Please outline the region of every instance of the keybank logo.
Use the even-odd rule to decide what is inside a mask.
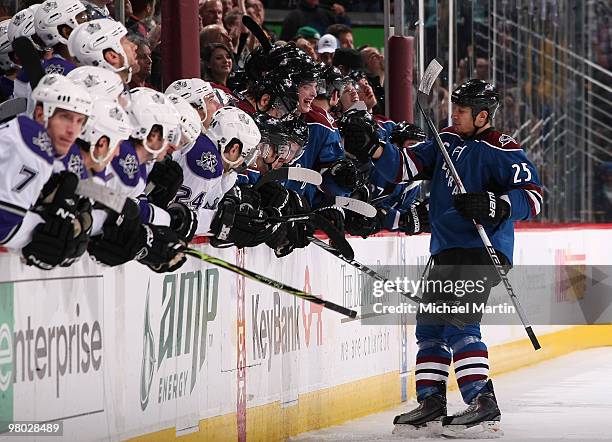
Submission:
[[[140,404],[143,411],[147,408],[153,390],[158,403],[182,397],[192,393],[198,379],[198,374],[206,358],[208,324],[216,319],[219,278],[219,272],[216,268],[208,270],[165,275],[162,285],[161,316],[159,320],[159,339],[157,339],[152,324],[151,312],[159,310],[151,308],[149,286],[147,290],[143,331],[143,348],[140,389]],[[167,369],[160,372],[164,375],[155,378],[163,363],[171,360],[175,370]],[[178,364],[186,359],[189,364]]]

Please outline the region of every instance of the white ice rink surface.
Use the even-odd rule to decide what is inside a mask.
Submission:
[[[497,399],[502,413],[501,426],[505,434],[499,441],[509,442],[534,440],[541,441],[580,441],[601,440],[612,441],[612,347],[603,347],[573,353],[504,375],[499,376],[493,379]],[[403,437],[391,434],[393,417],[416,406],[416,402],[410,401],[395,409],[372,415],[337,426],[301,434],[290,440],[295,441],[390,441],[407,440]],[[448,394],[448,411],[453,414],[465,407],[457,390]],[[451,440],[451,439],[429,439],[420,440]]]

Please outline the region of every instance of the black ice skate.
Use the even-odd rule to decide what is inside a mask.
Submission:
[[[437,392],[421,401],[418,407],[407,413],[399,415],[394,418],[395,427],[392,433],[402,435],[413,438],[426,437],[436,437],[440,435],[442,430],[442,418],[446,416],[447,412],[446,401],[446,382],[439,382],[436,384]]]
[[[442,419],[442,435],[449,438],[476,439],[488,439],[497,438],[503,436],[503,432],[500,428],[501,413],[498,407],[491,380],[488,380],[484,390],[475,397],[467,409],[457,414]]]

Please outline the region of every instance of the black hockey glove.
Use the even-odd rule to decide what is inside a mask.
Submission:
[[[147,183],[154,183],[155,187],[148,197],[150,202],[162,208],[166,208],[170,202],[174,199],[178,190],[183,182],[183,171],[180,165],[168,156],[164,160],[154,163],[153,167],[147,178]]]
[[[267,182],[258,189],[261,199],[261,206],[266,216],[277,216],[290,215],[289,198],[289,191],[278,182]],[[281,223],[268,226],[270,234],[264,243],[273,249],[279,244],[285,241],[289,227],[289,223]]]
[[[401,214],[399,221],[399,230],[410,236],[419,234],[425,232],[429,232],[431,231],[429,219],[428,205],[428,201],[418,201],[418,200],[410,205],[409,210]]]
[[[365,238],[379,232],[382,228],[385,216],[385,214],[379,210],[376,216],[371,218],[349,211],[345,211],[345,228],[347,233]]]
[[[186,245],[171,228],[163,226],[148,225],[141,225],[138,233],[137,244],[138,248],[135,259],[157,273],[173,272],[182,266],[186,261],[186,257],[181,249]]]
[[[71,265],[79,259],[84,254],[87,249],[93,222],[92,213],[92,205],[88,198],[81,198],[77,204],[77,211],[76,218],[72,221],[73,225],[73,238],[69,240],[66,246],[66,254],[65,258],[60,265],[63,267],[67,267]]]
[[[67,253],[66,246],[74,236],[74,229],[72,220],[68,220],[54,216],[48,218],[46,222],[38,224],[33,231],[32,241],[22,249],[22,255],[26,265],[35,266],[44,270],[50,270],[59,265],[65,260]]]
[[[269,225],[260,221],[267,217],[260,208],[261,198],[258,192],[247,186],[235,186],[227,192],[219,203],[217,211],[211,223],[211,232],[216,240],[211,241],[211,245],[218,247],[224,247],[234,245],[239,248],[256,246],[266,241],[270,234]]]
[[[339,186],[352,192],[358,185],[360,181],[360,174],[357,166],[354,161],[347,159],[339,159],[332,164],[326,173],[329,173],[335,183]]]
[[[198,226],[198,219],[195,211],[190,209],[187,205],[179,202],[171,202],[167,209],[171,219],[170,224],[170,228],[178,234],[181,238],[187,242],[190,242],[194,236]]]
[[[323,207],[315,210],[315,212],[322,216],[326,219],[337,229],[340,234],[344,234],[345,230],[345,213],[343,209],[334,205]]]
[[[459,194],[454,196],[454,205],[457,211],[464,217],[470,219],[474,219],[480,223],[485,223],[491,225],[496,225],[509,218],[511,209],[509,203],[491,192],[479,192],[477,193],[471,193]]]
[[[314,234],[314,227],[308,222],[296,222],[287,225],[287,233],[284,239],[274,244],[267,242],[268,245],[273,248],[277,257],[283,257],[288,255],[296,248],[304,248],[310,244],[308,237]],[[289,191],[289,199],[285,215],[299,215],[312,212],[310,206],[305,198],[293,191]]]
[[[356,158],[361,163],[365,163],[369,161],[376,150],[380,145],[380,141],[378,133],[378,126],[367,112],[360,110],[349,110],[338,120],[338,124],[341,134],[344,139],[344,146],[345,150]]]
[[[80,197],[75,193],[79,180],[78,176],[73,173],[67,171],[63,171],[52,175],[43,188],[35,206],[34,211],[41,215],[44,219],[55,216],[65,219],[75,219],[78,211],[77,203]]]

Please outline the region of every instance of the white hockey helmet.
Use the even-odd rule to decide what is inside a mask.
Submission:
[[[182,134],[186,140],[185,144],[178,146],[182,149],[187,145],[195,142],[201,131],[201,121],[198,112],[184,99],[176,94],[172,93],[170,94],[166,94],[170,102],[173,103],[180,116],[180,126]]]
[[[167,94],[177,94],[193,106],[206,112],[205,97],[215,97],[214,89],[210,83],[198,78],[192,78],[190,79],[183,79],[175,81],[169,85],[165,92]]]
[[[76,83],[84,86],[88,91],[94,100],[100,99],[117,101],[121,95],[125,93],[125,86],[120,76],[112,71],[100,67],[90,66],[80,66],[69,72],[66,76]]]
[[[8,34],[7,32],[8,26],[11,20],[9,19],[0,22],[0,68],[4,71],[8,71],[14,69],[18,67],[9,57],[8,53],[13,51],[11,43],[8,38]]]
[[[170,100],[162,93],[146,87],[139,87],[131,90],[131,104],[127,110],[133,126],[132,137],[137,139],[142,140],[144,147],[148,152],[156,156],[162,152],[170,144],[177,144],[180,139],[180,115]],[[147,137],[155,125],[161,126],[162,130],[163,146],[159,149],[154,149],[147,144]]]
[[[12,17],[7,30],[9,41],[12,43],[17,37],[26,37],[30,39],[36,49],[43,50],[38,43],[31,38],[35,35],[34,18],[36,12],[40,6],[40,4],[35,4],[20,11]]]
[[[90,143],[90,156],[95,163],[100,164],[109,160],[122,140],[128,140],[133,130],[133,126],[127,113],[116,101],[108,100],[100,100],[95,102],[91,117],[88,121],[82,133],[80,138],[89,143]],[[94,155],[95,145],[104,136],[109,138],[109,149],[107,153],[104,157],[100,158]]]
[[[49,118],[52,117],[57,108],[82,114],[88,117],[92,115],[93,100],[85,88],[81,85],[75,83],[63,75],[52,73],[44,76],[32,92],[31,98],[37,103],[42,103],[43,107],[45,127]]]
[[[39,7],[34,16],[34,24],[36,33],[38,36],[47,47],[52,47],[59,43],[67,45],[68,41],[61,33],[58,27],[62,25],[67,26],[73,30],[81,23],[87,21],[87,15],[86,8],[80,0],[45,0]]]
[[[245,112],[235,107],[225,107],[218,110],[213,114],[210,126],[207,131],[206,135],[215,143],[219,150],[224,161],[232,167],[240,166],[243,162],[248,166],[254,162],[259,152],[257,148],[261,138],[261,134],[254,120]],[[226,158],[224,150],[229,145],[239,142],[242,145],[241,158],[235,161],[231,161]]]
[[[97,66],[116,72],[128,71],[131,78],[131,68],[128,61],[127,55],[121,43],[121,39],[127,35],[127,29],[119,22],[109,19],[97,19],[79,25],[73,30],[68,40],[68,48],[71,55],[80,63],[84,65]],[[107,62],[104,57],[104,50],[111,49],[123,57],[123,66],[116,68]]]

